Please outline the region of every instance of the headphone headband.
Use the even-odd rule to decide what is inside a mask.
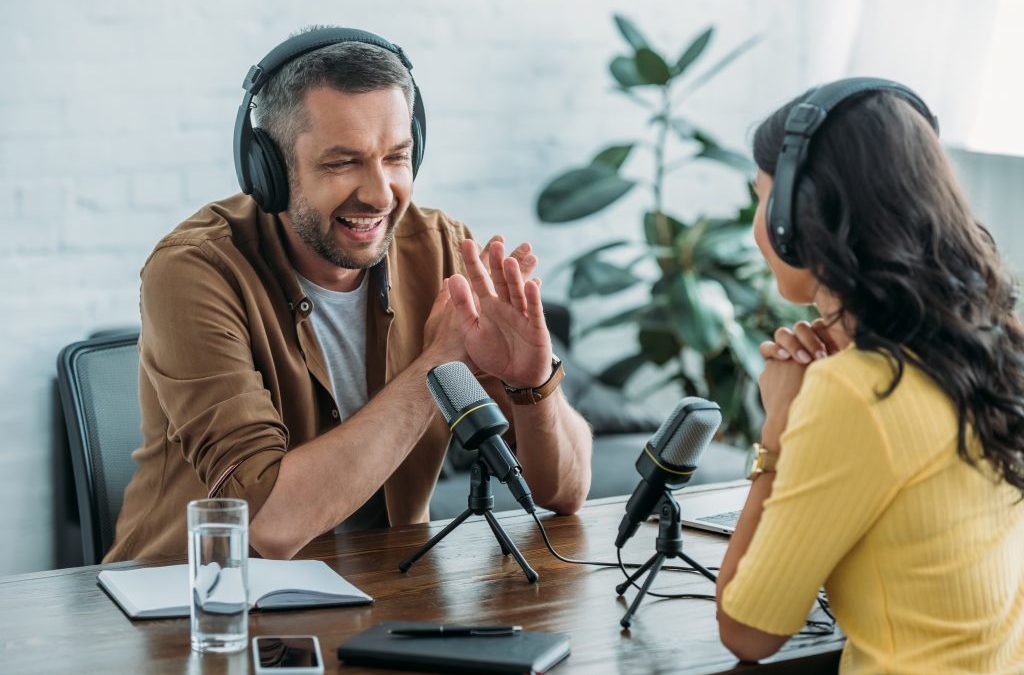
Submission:
[[[800,173],[806,161],[811,142],[814,136],[832,114],[846,102],[864,93],[879,91],[887,91],[898,95],[912,105],[929,123],[938,135],[939,131],[938,120],[919,96],[906,86],[887,79],[861,77],[842,79],[813,89],[804,99],[790,110],[785,121],[783,142],[776,163],[773,188],[768,204],[766,217],[769,240],[781,260],[794,267],[803,267],[795,248],[796,231],[795,212],[796,190]]]
[[[411,112],[413,145],[412,160],[414,179],[423,159],[426,137],[425,113],[421,96],[412,74],[412,64],[401,48],[380,36],[363,30],[340,27],[325,27],[296,35],[276,46],[248,71],[242,84],[245,93],[236,115],[233,143],[233,150],[236,173],[242,192],[251,195],[267,213],[278,213],[287,209],[288,199],[287,171],[280,153],[267,133],[252,126],[251,112],[254,98],[276,72],[289,62],[305,54],[333,44],[356,42],[380,47],[394,54],[409,72],[414,92],[414,104]]]

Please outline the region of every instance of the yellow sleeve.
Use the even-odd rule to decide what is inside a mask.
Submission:
[[[870,408],[876,400],[873,393],[862,394],[825,369],[827,361],[808,370],[801,390],[791,406],[787,428],[781,439],[781,453],[770,497],[765,502],[761,520],[735,575],[723,591],[723,610],[736,621],[772,634],[789,635],[801,630],[818,590],[838,563],[878,518],[896,493],[897,484],[887,440]]]

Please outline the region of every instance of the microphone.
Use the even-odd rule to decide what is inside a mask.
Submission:
[[[500,435],[508,429],[509,424],[495,401],[491,399],[472,373],[464,363],[456,361],[439,365],[428,372],[427,379],[428,388],[456,440],[466,449],[478,451],[489,472],[508,487],[514,496],[527,513],[534,513],[535,507],[530,490],[521,474],[521,467]]]
[[[645,446],[636,463],[641,479],[626,505],[626,513],[619,525],[615,546],[620,549],[629,538],[634,535],[642,521],[646,520],[667,489],[676,489],[686,484],[696,470],[700,457],[719,427],[722,419],[720,407],[715,403],[699,397],[685,397],[677,406]]]

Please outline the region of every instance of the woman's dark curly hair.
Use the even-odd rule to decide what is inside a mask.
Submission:
[[[795,253],[817,280],[840,300],[837,322],[852,316],[856,347],[886,355],[893,369],[893,381],[880,397],[888,397],[900,382],[907,361],[922,369],[949,395],[958,414],[958,454],[972,466],[978,458],[968,451],[968,434],[976,434],[983,455],[1005,481],[1024,493],[1024,328],[1015,313],[1017,288],[988,231],[974,220],[938,138],[923,116],[897,94],[872,91],[848,100],[832,113],[814,138],[797,185],[795,201]],[[785,121],[792,107],[804,99],[806,94],[781,107],[758,127],[753,142],[754,160],[762,171],[773,176],[783,139]]]

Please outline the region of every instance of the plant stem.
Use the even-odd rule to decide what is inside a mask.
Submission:
[[[657,141],[654,148],[655,162],[654,195],[654,211],[661,214],[663,205],[662,192],[665,169],[665,161],[664,156],[671,109],[671,104],[668,84],[661,89],[662,103],[658,125]]]

